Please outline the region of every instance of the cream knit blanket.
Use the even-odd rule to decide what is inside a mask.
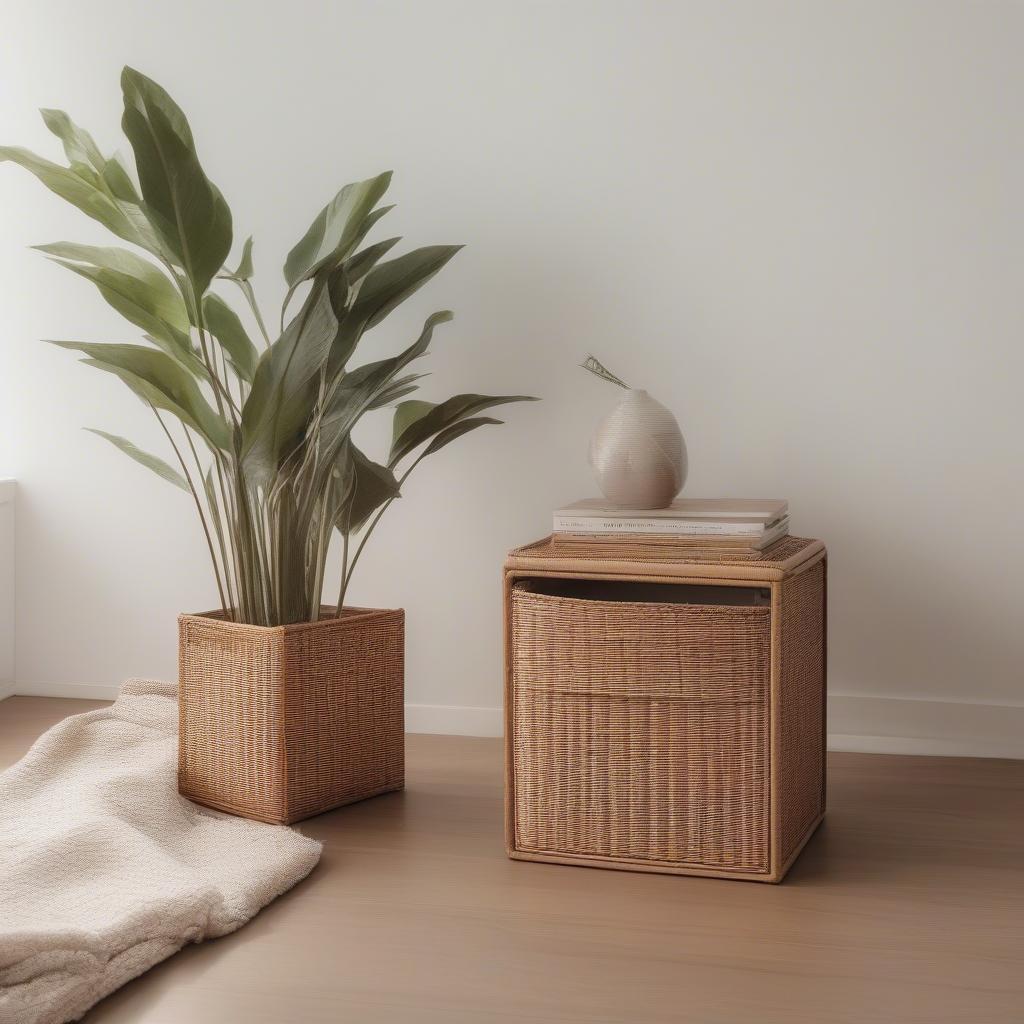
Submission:
[[[135,680],[125,683],[113,706],[68,718],[45,733],[19,763],[0,775],[0,1024],[57,1024],[78,1019],[98,1000],[187,944],[232,932],[310,872],[320,857],[320,844],[288,828],[258,823],[201,809],[178,795],[176,788],[177,702],[174,684]]]

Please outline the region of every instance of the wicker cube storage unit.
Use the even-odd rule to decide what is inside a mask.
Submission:
[[[655,546],[553,544],[549,539],[512,551],[505,564],[506,674],[506,845],[511,858],[573,865],[780,882],[825,812],[826,559],[822,542],[790,536],[764,552],[666,554]]]
[[[319,622],[267,627],[228,622],[218,613],[179,616],[179,792],[197,803],[253,819],[280,824],[291,823],[348,803],[404,788],[404,611],[348,608],[336,619],[333,608],[324,608]]]

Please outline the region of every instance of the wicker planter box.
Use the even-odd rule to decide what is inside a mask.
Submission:
[[[506,841],[513,859],[779,882],[825,814],[825,549],[820,542],[788,537],[765,553],[671,555],[652,547],[561,546],[545,541],[512,552],[506,564]]]
[[[266,822],[291,823],[342,805],[404,787],[404,611],[398,610],[346,609],[341,617],[279,627],[262,627],[226,622],[217,612],[179,617],[179,675],[180,697],[179,792],[197,803]]]

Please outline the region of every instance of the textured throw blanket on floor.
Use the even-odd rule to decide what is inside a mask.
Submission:
[[[267,825],[202,809],[179,796],[176,789],[177,729],[176,686],[165,682],[129,681],[113,706],[70,718],[50,729],[19,763],[0,775],[0,1024],[55,1024],[78,1019],[96,1001],[189,943],[232,932],[310,872],[320,857],[320,844],[285,827]]]

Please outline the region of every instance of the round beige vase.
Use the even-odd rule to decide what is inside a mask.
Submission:
[[[668,507],[681,489],[687,476],[687,452],[679,426],[671,411],[651,397],[645,390],[628,389],[627,395],[598,425],[591,439],[590,462],[602,492],[611,504],[638,509],[654,509]]]

